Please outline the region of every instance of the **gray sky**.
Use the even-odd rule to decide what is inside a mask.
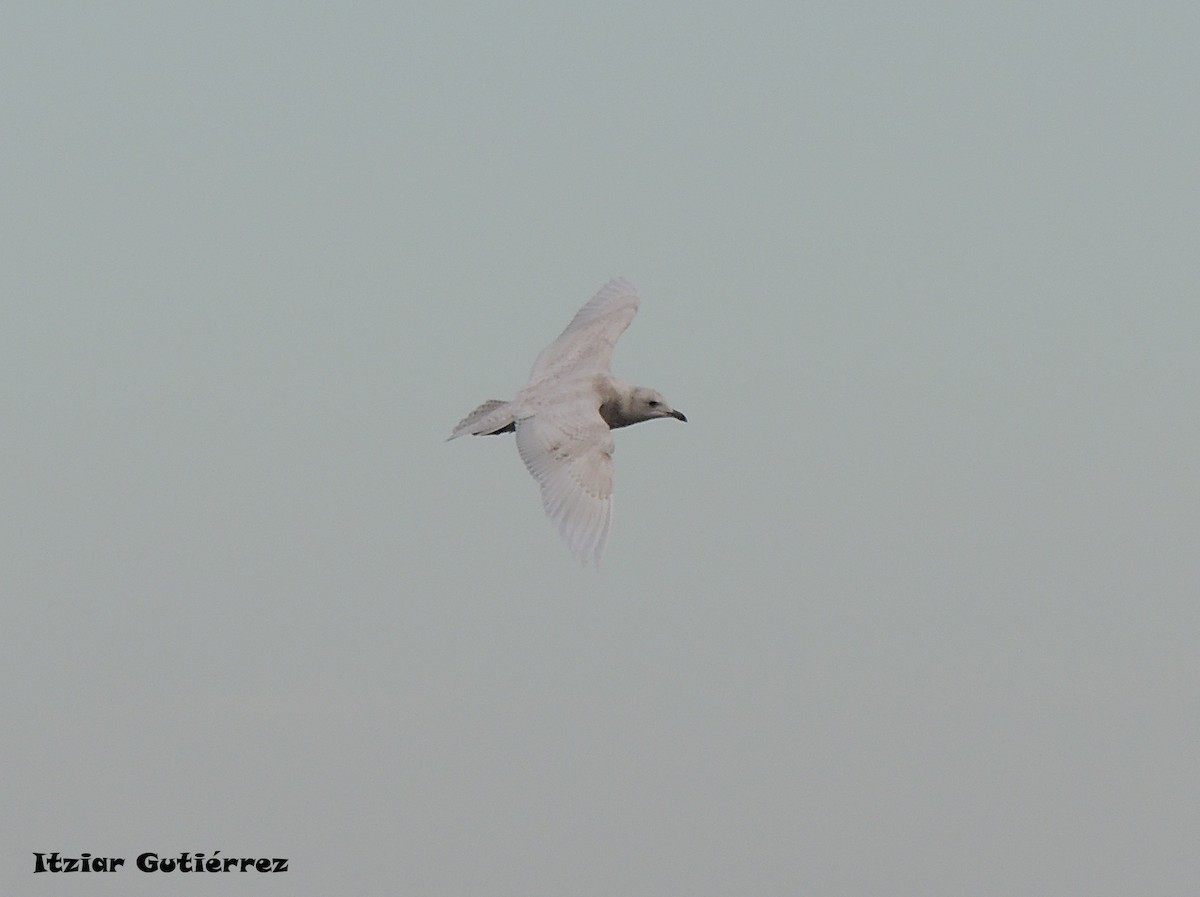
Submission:
[[[1178,895],[1200,891],[1200,478],[1197,473],[1200,295],[1200,13],[1194,3],[610,3],[598,4],[18,4],[0,18],[2,153],[0,588],[4,783],[0,890],[25,894],[554,895]],[[644,305],[613,359],[617,375],[660,389],[691,423],[654,422],[617,433],[617,512],[604,566],[580,570],[550,525],[510,440],[442,440],[479,401],[512,395],[538,352],[610,276],[637,282]],[[290,857],[292,872],[187,883],[128,870],[107,876],[31,876],[33,851],[135,856],[146,851]]]

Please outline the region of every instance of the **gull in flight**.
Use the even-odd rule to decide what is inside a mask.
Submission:
[[[574,555],[584,564],[591,557],[599,564],[611,526],[614,441],[610,430],[657,418],[687,419],[654,390],[629,384],[610,375],[610,363],[614,346],[637,312],[640,301],[634,286],[622,277],[609,282],[582,307],[559,337],[540,353],[533,366],[528,384],[511,401],[491,400],[480,405],[456,426],[449,438],[514,433],[518,451],[531,475],[538,481],[546,514],[556,525]]]

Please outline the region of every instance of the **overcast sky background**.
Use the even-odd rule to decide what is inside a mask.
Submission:
[[[0,664],[4,695],[1,889],[7,894],[570,895],[1176,895],[1200,892],[1200,411],[1200,10],[1195,3],[603,3],[10,3],[0,17],[2,132]],[[510,439],[442,441],[466,411],[520,388],[536,354],[607,279],[623,273],[640,286],[644,305],[614,355],[617,375],[661,390],[691,422],[654,422],[617,433],[617,510],[605,564],[581,570],[557,536]],[[135,856],[146,851],[290,857],[287,876],[31,875],[33,851]]]

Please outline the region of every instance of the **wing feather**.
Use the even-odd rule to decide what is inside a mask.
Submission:
[[[598,564],[605,547],[612,517],[613,443],[611,432],[592,403],[574,401],[517,421],[516,439],[519,452],[530,473],[539,483],[547,516],[553,521],[574,555],[584,563],[591,557]]]
[[[558,338],[540,353],[531,370],[530,383],[569,373],[573,376],[608,371],[614,346],[637,312],[640,301],[634,284],[623,278],[618,278],[608,282],[594,297],[581,308]]]

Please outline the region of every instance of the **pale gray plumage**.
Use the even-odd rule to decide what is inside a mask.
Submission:
[[[495,435],[515,431],[518,450],[529,472],[540,484],[545,512],[556,525],[573,553],[583,562],[592,557],[598,564],[611,527],[614,442],[610,430],[655,418],[670,417],[686,422],[686,418],[653,389],[632,386],[609,374],[612,349],[637,312],[640,301],[633,285],[622,277],[608,282],[575,316],[559,337],[540,353],[531,370],[529,383],[512,401],[488,400],[473,411],[456,426],[449,439],[465,435]]]

